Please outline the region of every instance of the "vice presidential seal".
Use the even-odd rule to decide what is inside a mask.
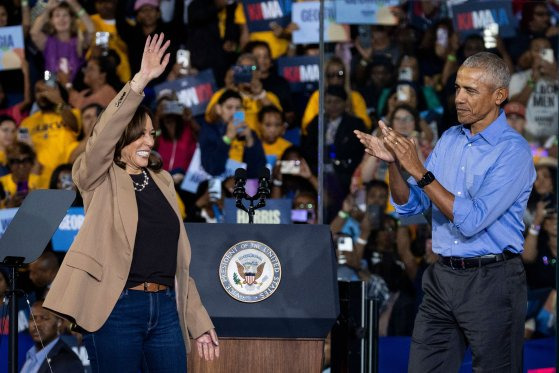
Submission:
[[[233,298],[239,301],[247,303],[252,303],[261,301],[272,295],[278,287],[281,280],[281,264],[275,252],[269,246],[257,241],[242,241],[229,248],[220,262],[219,273],[220,280],[225,291]]]

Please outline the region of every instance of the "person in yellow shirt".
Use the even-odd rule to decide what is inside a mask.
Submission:
[[[238,91],[242,98],[242,104],[245,114],[245,121],[251,130],[253,130],[258,134],[260,129],[257,116],[260,109],[264,106],[269,105],[273,105],[282,110],[279,99],[276,95],[263,89],[255,56],[251,54],[242,54],[237,61],[237,65],[228,71],[226,78],[226,87],[215,92],[206,108],[205,114],[205,118],[208,123],[215,122],[218,118],[215,108],[216,104],[225,90],[230,89]],[[247,73],[248,70],[252,71]]]
[[[285,133],[287,126],[285,121],[283,112],[273,105],[269,105],[263,107],[258,114],[258,118],[260,129],[260,138],[262,142],[263,148],[269,164],[274,165],[276,160],[280,159],[286,149],[292,146],[292,143],[282,137]],[[274,157],[274,162],[269,161]]]
[[[291,38],[291,33],[298,28],[296,24],[291,23],[284,28],[279,25],[275,22],[270,22],[270,31],[265,31],[249,32],[246,18],[242,3],[239,2],[235,11],[235,22],[241,26],[241,47],[244,47],[248,41],[263,41],[269,44],[272,54],[272,58],[275,59],[284,55],[288,50]]]
[[[79,110],[71,108],[63,99],[58,86],[52,87],[47,85],[42,79],[35,84],[35,96],[40,110],[24,120],[19,128],[27,131],[30,141],[36,152],[38,161],[42,167],[40,174],[41,178],[38,188],[48,188],[52,171],[60,164],[67,163],[72,152],[78,144],[77,137],[80,127],[79,122],[80,114]]]
[[[340,85],[345,87],[346,91],[350,92],[346,106],[349,113],[354,115],[362,120],[369,130],[372,126],[372,122],[367,112],[365,100],[359,92],[349,89],[349,77],[346,71],[344,62],[338,57],[333,57],[326,63],[325,70],[326,79],[325,82],[325,86],[332,85]],[[319,92],[317,89],[310,98],[305,109],[302,120],[302,133],[307,134],[306,130],[308,125],[319,112]]]
[[[16,142],[7,149],[8,166],[9,166],[11,173],[0,177],[0,184],[5,194],[5,198],[0,203],[0,208],[12,208],[19,207],[29,192],[38,188],[39,176],[31,173],[35,160],[35,153],[31,146],[22,142]]]
[[[117,68],[117,74],[121,81],[125,82],[130,80],[131,75],[130,66],[128,58],[128,49],[126,44],[119,35],[116,28],[115,13],[116,15],[116,0],[95,0],[95,8],[98,13],[91,16],[90,17],[96,32],[108,32],[110,36],[109,39],[108,48],[115,50],[120,59],[120,63]],[[101,51],[99,47],[93,44],[85,57],[88,59],[93,55],[98,56]]]

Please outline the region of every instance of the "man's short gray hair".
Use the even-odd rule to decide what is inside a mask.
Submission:
[[[479,52],[467,58],[461,66],[461,67],[476,68],[484,70],[487,74],[485,81],[491,84],[497,88],[508,88],[511,78],[511,74],[508,67],[503,59],[493,53],[487,52]]]

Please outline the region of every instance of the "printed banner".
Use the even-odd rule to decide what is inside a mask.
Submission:
[[[266,202],[266,206],[255,211],[254,220],[254,224],[287,224],[291,223],[291,211],[292,199],[268,199]],[[224,222],[234,224],[239,223],[243,224],[248,223],[249,219],[248,214],[242,210],[235,207],[235,199],[227,198],[224,201],[224,207],[223,211],[224,215]]]
[[[509,1],[468,1],[468,2],[452,6],[454,28],[460,35],[461,39],[470,34],[474,33],[478,33],[490,25],[495,23],[499,25],[498,34],[502,37],[513,37],[516,33],[516,20],[512,11],[512,3]]]
[[[365,24],[388,25],[396,25],[398,22],[397,18],[393,15],[391,7],[399,5],[399,0],[335,0],[335,18],[337,23],[344,24]]]
[[[278,68],[278,74],[286,79],[290,84],[291,90],[294,92],[299,92],[305,90],[313,90],[317,88],[320,76],[319,63],[319,56],[303,56],[301,57],[287,57],[279,58],[277,62]]]
[[[68,209],[67,213],[52,238],[52,242],[53,250],[65,252],[69,249],[74,239],[83,223],[84,217],[84,209],[81,207],[72,207]],[[11,209],[0,209],[0,237],[2,236],[18,210],[16,207]]]
[[[196,193],[197,190],[200,183],[213,177],[203,169],[201,162],[201,151],[198,145],[190,163],[187,171],[180,187],[184,190],[191,193]],[[228,159],[225,166],[225,171],[222,175],[214,176],[223,180],[228,177],[234,175],[237,168],[242,168],[246,169],[247,167],[246,163],[238,162],[231,159]]]
[[[293,3],[292,8],[292,22],[298,25],[299,29],[293,32],[292,37],[293,44],[314,44],[319,42],[319,20],[320,2],[316,1],[302,2]],[[324,1],[324,42],[341,42],[350,40],[350,35],[349,26],[336,23],[335,18],[335,10],[334,1]]]
[[[194,76],[190,76],[157,85],[154,88],[157,96],[162,90],[170,90],[175,92],[180,102],[191,110],[194,116],[204,114],[206,107],[216,90],[215,78],[211,69],[206,69]]]
[[[24,57],[24,39],[21,25],[18,26],[0,27],[0,70],[21,69],[21,62]]]
[[[287,26],[291,19],[291,0],[243,0],[243,8],[248,27],[250,32],[267,31],[271,30],[270,23],[274,22],[283,27]]]

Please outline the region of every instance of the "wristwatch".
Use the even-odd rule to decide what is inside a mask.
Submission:
[[[417,183],[417,185],[421,188],[423,188],[431,183],[435,180],[435,177],[432,172],[428,171],[423,176]]]

